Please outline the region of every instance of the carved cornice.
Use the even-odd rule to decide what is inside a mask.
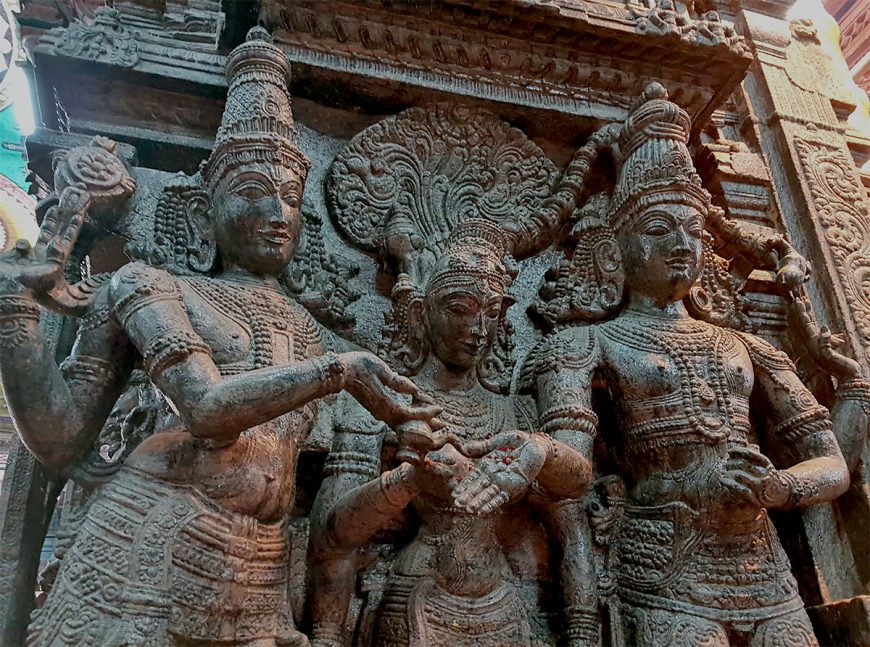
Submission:
[[[185,23],[166,19],[163,23],[156,23],[146,28],[144,19],[107,7],[98,7],[93,22],[73,22],[69,26],[54,28],[42,34],[33,50],[34,56],[43,57],[71,58],[161,76],[186,80],[213,86],[224,86],[225,57],[208,49],[215,49],[218,32],[209,36],[214,42],[214,47],[204,46],[201,36],[189,31],[182,35],[175,32],[185,29]],[[209,29],[219,29],[224,22],[221,14],[212,17]],[[195,20],[186,26],[194,30],[203,25]]]
[[[132,32],[120,23],[120,15],[116,10],[108,7],[99,7],[95,13],[95,20],[94,24],[73,23],[67,28],[52,30],[56,37],[54,44],[54,51],[60,55],[94,61],[98,60],[123,67],[133,67],[139,60],[138,45]]]
[[[693,117],[705,116],[741,79],[749,60],[731,26],[714,19],[715,11],[699,19],[680,15],[680,33],[657,33],[645,7],[605,2],[575,2],[571,7],[531,4],[519,12],[513,3],[442,2],[416,10],[394,5],[387,9],[379,3],[328,1],[290,3],[283,0],[264,0],[261,5],[263,19],[294,63],[341,73],[372,77],[464,95],[606,119],[623,118],[630,101],[651,79],[661,79]]]

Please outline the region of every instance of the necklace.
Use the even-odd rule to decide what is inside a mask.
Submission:
[[[285,295],[273,287],[256,282],[218,279],[184,278],[185,282],[202,298],[220,312],[248,329],[251,335],[251,361],[243,364],[238,362],[218,367],[224,376],[275,365],[275,334],[289,338],[288,347],[292,352],[292,359],[299,360],[305,359],[311,336],[315,336],[313,332],[306,333],[306,326]]]
[[[471,440],[491,437],[505,429],[507,420],[504,403],[478,383],[466,390],[451,389],[444,390],[430,384],[420,386],[432,395],[436,403],[445,409],[438,417],[445,422],[451,432],[464,439]]]
[[[725,362],[725,351],[732,341],[726,331],[700,321],[689,319],[671,320],[628,311],[602,328],[602,332],[610,339],[638,350],[666,355],[672,359],[679,372],[680,378],[679,388],[686,417],[694,430],[708,443],[717,444],[725,440],[735,417],[727,377]],[[716,416],[709,414],[713,404],[721,415]],[[700,375],[699,366],[704,367],[706,375]]]

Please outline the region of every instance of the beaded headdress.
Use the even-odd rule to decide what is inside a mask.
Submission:
[[[651,204],[670,203],[688,204],[697,208],[702,214],[706,214],[710,206],[710,194],[703,188],[701,180],[694,167],[687,145],[690,136],[691,122],[687,113],[677,105],[669,101],[666,89],[660,83],[652,83],[646,89],[621,129],[614,150],[617,160],[621,161],[611,201],[611,226],[617,231],[628,222],[631,217]]]
[[[493,291],[503,294],[508,277],[504,261],[507,246],[507,242],[501,228],[496,224],[484,219],[468,219],[461,222],[451,231],[443,253],[433,267],[425,288],[426,293],[445,288],[468,286],[470,279],[480,279]]]
[[[289,93],[290,66],[283,52],[273,44],[267,31],[259,26],[249,32],[245,43],[235,48],[228,57],[227,66],[228,95],[213,151],[201,168],[201,174],[207,186],[212,189],[231,169],[253,163],[262,163],[296,169],[304,178],[310,162],[298,149]]]

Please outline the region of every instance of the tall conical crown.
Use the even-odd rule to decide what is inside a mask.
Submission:
[[[270,42],[272,37],[262,27],[254,27],[248,34],[246,41],[231,52],[227,62],[228,93],[221,124],[216,137],[215,147],[200,171],[207,185],[213,188],[228,171],[241,165],[258,162],[296,168],[303,176],[307,173],[309,161],[298,149],[289,93],[290,67],[283,52]]]
[[[611,224],[617,230],[627,223],[630,217],[651,204],[671,202],[689,204],[696,207],[705,215],[710,204],[710,195],[703,187],[692,161],[687,145],[690,136],[691,122],[687,113],[669,100],[667,92],[661,84],[653,83],[648,86],[623,126],[614,150],[616,158],[621,162],[612,199]]]
[[[478,218],[470,218],[460,222],[450,234],[444,252],[433,267],[426,286],[426,292],[446,287],[467,286],[470,277],[482,279],[493,291],[504,293],[506,285],[509,279],[504,260],[507,249],[507,243],[503,232],[498,225],[487,220]]]

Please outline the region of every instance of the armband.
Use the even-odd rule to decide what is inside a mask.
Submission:
[[[40,315],[40,308],[34,300],[20,295],[2,295],[0,299],[0,348],[8,349],[20,346],[32,335],[35,323],[38,323]]]
[[[75,382],[99,386],[106,386],[116,382],[117,374],[112,363],[104,359],[80,355],[66,357],[60,365],[61,372],[67,382]]]
[[[857,378],[847,380],[840,383],[836,390],[836,397],[841,400],[856,401],[861,403],[866,413],[870,414],[870,382]]]
[[[191,330],[163,331],[149,341],[142,353],[143,357],[144,368],[149,375],[160,374],[165,370],[196,352],[200,352],[211,356],[211,349],[198,334]]]
[[[578,404],[567,404],[554,407],[541,414],[539,421],[541,433],[551,435],[557,431],[575,431],[595,436],[598,426],[598,416],[591,410]]]
[[[819,404],[776,425],[772,432],[772,436],[787,442],[793,442],[820,432],[832,430],[832,424],[828,410]]]

